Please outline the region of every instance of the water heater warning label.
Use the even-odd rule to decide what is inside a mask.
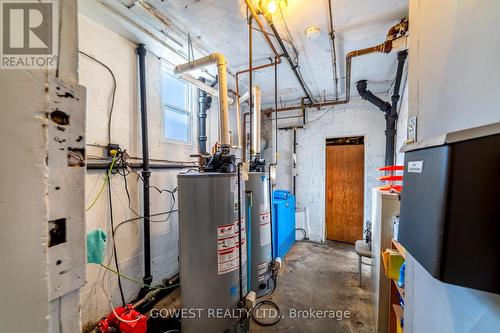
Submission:
[[[271,243],[271,216],[270,212],[263,212],[265,213],[260,213],[260,246],[264,246],[270,243]]]
[[[234,271],[239,268],[239,249],[240,245],[239,238],[239,224],[237,220],[233,224],[217,226],[217,234],[218,274],[220,275]],[[246,233],[244,219],[242,219],[241,230],[242,234],[241,239],[242,264],[245,264],[247,259],[246,246]]]

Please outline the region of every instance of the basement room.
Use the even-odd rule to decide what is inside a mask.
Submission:
[[[24,333],[498,333],[500,325],[500,24],[500,0],[485,0],[0,0],[0,71],[1,139],[0,250],[1,332]]]

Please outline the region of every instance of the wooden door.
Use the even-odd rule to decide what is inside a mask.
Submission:
[[[329,143],[326,148],[326,217],[327,239],[337,241],[349,243],[353,243],[357,240],[362,239],[363,225],[364,185],[364,144],[331,145]]]

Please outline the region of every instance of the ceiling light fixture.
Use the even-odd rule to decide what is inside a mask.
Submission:
[[[277,4],[276,0],[270,0],[267,5],[267,11],[272,15],[276,12],[278,4]]]
[[[321,34],[321,29],[317,26],[311,26],[307,28],[305,32],[307,38],[313,40],[318,39]]]

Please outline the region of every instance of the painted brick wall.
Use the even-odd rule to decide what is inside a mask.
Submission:
[[[310,238],[323,241],[325,232],[325,142],[327,138],[331,138],[355,136],[365,136],[365,168],[364,221],[369,220],[371,215],[371,188],[381,184],[376,178],[381,174],[375,169],[384,165],[385,147],[385,123],[384,114],[367,102],[356,98],[346,106],[339,106],[325,114],[321,119],[314,121],[324,113],[326,109],[307,111],[308,123],[304,129],[298,130],[297,137],[298,144],[297,151],[297,203],[306,207],[309,213],[311,231]],[[292,190],[292,169],[293,131],[278,131],[278,148],[280,157],[277,175],[277,189]],[[268,144],[263,154],[267,160],[271,160],[274,153],[274,142],[270,118],[263,118],[264,129],[263,135]],[[301,118],[279,120],[279,127],[303,124]],[[279,117],[285,117],[291,115],[286,113],[279,113]]]

